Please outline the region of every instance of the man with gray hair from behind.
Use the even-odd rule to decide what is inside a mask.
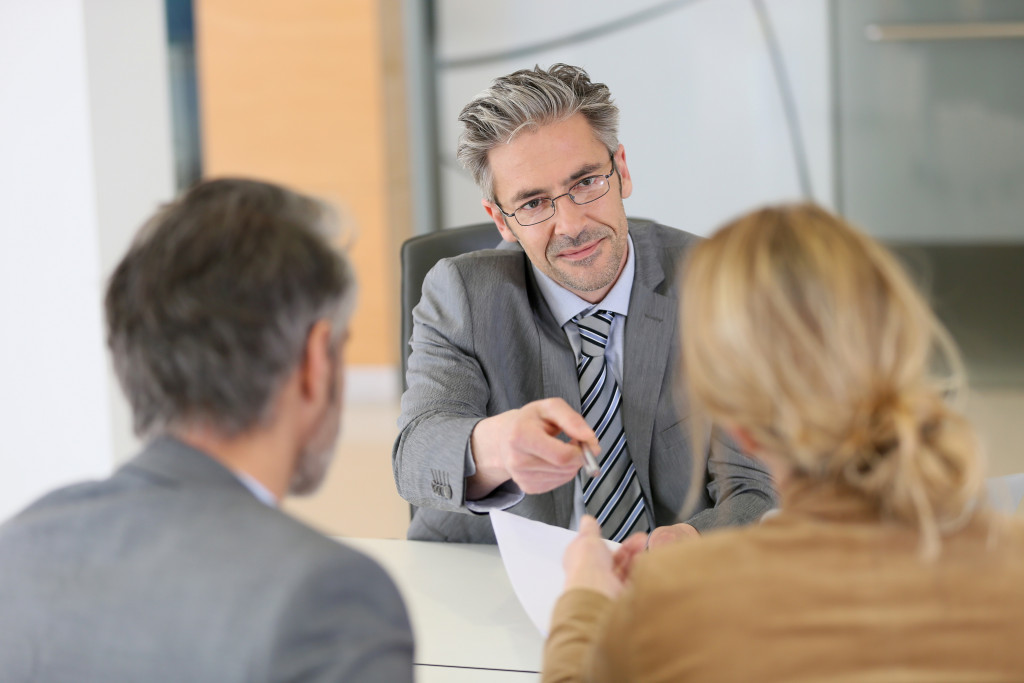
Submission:
[[[343,354],[356,287],[348,259],[329,244],[335,216],[323,203],[275,185],[250,180],[224,179],[201,183],[156,214],[142,229],[110,279],[105,301],[108,343],[117,375],[131,405],[136,432],[148,442],[141,453],[104,481],[78,484],[50,493],[0,527],[0,677],[9,682],[217,681],[411,681],[413,643],[407,614],[394,584],[374,561],[325,537],[279,511],[283,496],[313,492],[327,471],[339,429],[343,379]]]

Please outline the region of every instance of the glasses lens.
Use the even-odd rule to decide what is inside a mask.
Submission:
[[[523,207],[519,208],[514,214],[518,222],[523,226],[532,225],[546,220],[554,214],[553,202],[546,199],[544,200],[536,200]]]
[[[578,204],[584,204],[593,201],[602,197],[608,192],[610,185],[607,178],[603,176],[593,176],[583,180],[574,186],[570,194],[573,201]]]

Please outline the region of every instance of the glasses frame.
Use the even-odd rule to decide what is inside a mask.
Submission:
[[[495,200],[495,204],[506,218],[515,218],[516,222],[522,227],[529,227],[545,222],[555,216],[557,209],[557,200],[562,198],[568,196],[573,203],[580,206],[594,202],[602,198],[607,195],[611,188],[609,183],[607,191],[601,195],[585,202],[578,202],[571,192],[581,183],[592,178],[602,177],[607,181],[613,174],[617,174],[617,167],[614,160],[614,154],[610,154],[609,158],[612,164],[612,170],[607,174],[597,174],[585,177],[576,182],[569,191],[550,199],[544,198],[547,202],[550,202],[552,209],[551,215],[539,221],[533,223],[525,224],[515,215],[522,207],[510,213],[505,212],[499,203]]]

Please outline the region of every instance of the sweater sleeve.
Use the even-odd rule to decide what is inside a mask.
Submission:
[[[589,680],[584,674],[606,613],[614,603],[606,596],[590,589],[573,589],[564,593],[556,603],[552,616],[551,629],[545,644],[542,677],[542,683],[566,683]]]

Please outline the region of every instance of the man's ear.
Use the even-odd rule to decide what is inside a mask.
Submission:
[[[312,326],[306,339],[306,343],[300,368],[300,390],[302,398],[309,401],[318,402],[329,398],[330,386],[332,379],[331,324],[326,320],[320,319]]]
[[[620,144],[614,156],[616,166],[621,180],[622,190],[621,195],[623,199],[628,198],[632,192],[632,183],[631,178],[627,164],[624,146]]]
[[[498,206],[493,202],[484,198],[481,201],[484,208],[495,224],[504,241],[511,242],[519,242],[517,238],[507,223],[506,218]]]

